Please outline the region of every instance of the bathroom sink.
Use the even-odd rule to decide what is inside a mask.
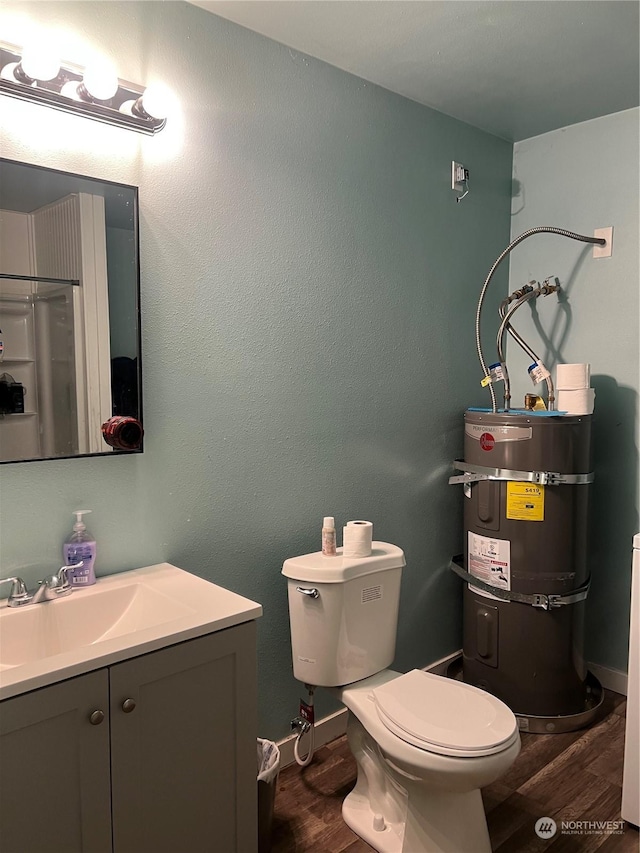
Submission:
[[[87,596],[88,589],[51,603],[56,606],[36,605],[6,610],[0,618],[0,667],[14,667],[63,653],[154,625],[161,625],[194,611],[156,591],[150,586],[140,582],[111,588],[97,587],[96,594]]]
[[[166,563],[98,579],[95,585],[57,600],[10,609],[5,601],[0,602],[0,699],[5,698],[169,645],[229,627],[259,617],[262,612],[261,605]]]

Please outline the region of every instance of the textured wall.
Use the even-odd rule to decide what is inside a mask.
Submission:
[[[461,410],[482,399],[473,340],[474,305],[487,268],[509,238],[512,149],[509,144],[180,2],[40,3],[3,3],[3,26],[12,15],[65,27],[72,37],[111,44],[121,77],[143,82],[171,77],[182,110],[158,137],[150,139],[16,102],[3,111],[2,155],[140,186],[145,452],[141,456],[7,465],[2,468],[2,567],[5,574],[31,563],[56,563],[76,506],[93,508],[90,527],[98,541],[98,575],[166,560],[263,603],[265,614],[259,625],[261,733],[269,738],[285,735],[300,692],[291,675],[286,588],[279,571],[285,557],[318,549],[322,515],[373,520],[376,537],[404,547],[408,563],[403,582],[397,666],[420,666],[460,647],[460,583],[444,566],[461,544],[461,492],[447,484],[451,460],[461,452]],[[459,205],[449,186],[451,159],[464,161],[473,174],[472,193]],[[506,274],[495,293],[507,290]]]
[[[589,536],[593,582],[587,606],[587,658],[595,663],[626,671],[628,636],[632,537],[640,528],[638,509],[638,394],[640,383],[639,220],[639,111],[635,109],[568,127],[514,145],[514,193],[512,238],[536,225],[553,225],[591,236],[595,228],[614,226],[612,258],[592,259],[592,247],[553,235],[536,235],[525,240],[511,255],[510,290],[533,278],[539,280],[557,274],[565,292],[560,304],[554,296],[538,300],[536,313],[525,307],[518,312],[517,330],[536,346],[549,368],[558,362],[590,362],[596,399],[593,428],[596,481],[593,487],[593,508]],[[516,402],[532,387],[526,373],[528,360],[512,345],[508,352]]]

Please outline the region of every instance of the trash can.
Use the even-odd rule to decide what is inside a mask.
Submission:
[[[280,766],[280,752],[278,747],[275,743],[268,740],[257,738],[257,745],[258,831],[258,853],[270,853],[275,798],[277,782]]]

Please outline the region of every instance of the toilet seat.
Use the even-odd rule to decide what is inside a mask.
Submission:
[[[516,717],[505,704],[492,695],[465,683],[430,674],[420,670],[414,670],[371,690],[371,695],[380,719],[387,729],[406,742],[431,753],[462,757],[477,757],[491,755],[508,748],[519,736]]]

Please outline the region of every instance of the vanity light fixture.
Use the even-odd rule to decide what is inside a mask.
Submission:
[[[7,44],[0,44],[0,94],[28,101],[152,136],[166,125],[166,100],[163,96],[162,87],[152,85],[147,88],[118,79],[115,69],[105,62],[83,67],[59,60],[46,51],[43,46],[22,48]]]

